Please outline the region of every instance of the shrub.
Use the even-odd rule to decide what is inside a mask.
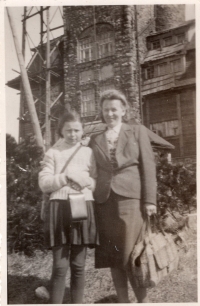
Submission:
[[[12,136],[7,135],[6,139],[7,159],[7,213],[8,225],[7,229],[8,245],[8,251],[23,252],[28,255],[32,255],[35,249],[43,249],[43,229],[42,222],[40,219],[40,209],[42,197],[42,193],[39,188],[38,183],[38,173],[40,169],[40,162],[43,156],[43,152],[41,148],[36,145],[35,139],[32,135],[28,135],[20,144],[17,144]]]
[[[159,214],[161,215],[165,214],[167,210],[172,212],[177,210],[180,214],[190,213],[192,209],[196,204],[195,198],[196,194],[196,169],[194,164],[190,164],[186,165],[183,163],[172,164],[167,162],[166,158],[161,158],[157,163],[157,181],[158,183],[157,198]]]
[[[8,206],[8,218],[7,222],[8,238],[8,252],[19,252],[29,256],[33,255],[36,249],[44,250],[44,246],[43,227],[40,218],[40,203],[38,203],[35,206],[23,203],[17,203],[17,201]]]

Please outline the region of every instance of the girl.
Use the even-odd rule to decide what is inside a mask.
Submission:
[[[65,288],[65,278],[69,265],[71,270],[71,297],[72,303],[82,303],[84,290],[84,281],[85,277],[84,272],[87,246],[94,246],[97,242],[97,236],[93,206],[93,191],[95,187],[96,167],[94,158],[91,148],[83,146],[79,149],[73,157],[64,172],[60,173],[67,161],[80,144],[83,133],[83,129],[80,117],[76,112],[73,112],[64,114],[60,121],[58,128],[58,133],[65,141],[59,142],[47,151],[44,158],[44,166],[42,170],[39,174],[39,185],[42,191],[46,193],[51,193],[50,198],[50,209],[48,221],[48,235],[49,245],[52,249],[53,255],[53,266],[51,282],[51,304],[61,304],[63,300]],[[87,205],[88,215],[88,219],[80,222],[72,222],[70,218],[70,206],[68,196],[71,193],[76,193],[80,191],[84,193]]]

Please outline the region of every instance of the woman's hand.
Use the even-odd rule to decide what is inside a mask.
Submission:
[[[145,210],[146,215],[149,216],[150,216],[157,213],[157,209],[156,205],[146,203],[144,208]]]

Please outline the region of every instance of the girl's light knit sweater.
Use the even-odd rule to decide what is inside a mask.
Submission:
[[[67,161],[76,149],[81,143],[77,143],[74,147],[70,147],[63,141],[48,150],[45,154],[43,162],[44,165],[42,170],[39,174],[39,185],[41,189],[44,193],[51,193],[50,199],[60,199],[67,200],[69,193],[79,193],[70,186],[66,177],[71,174],[76,175],[80,178],[86,178],[90,180],[91,190],[86,187],[80,191],[85,194],[85,200],[93,200],[93,196],[92,192],[95,188],[95,180],[97,176],[96,171],[96,165],[92,150],[88,147],[82,146],[72,159],[66,169],[64,173],[60,173]]]

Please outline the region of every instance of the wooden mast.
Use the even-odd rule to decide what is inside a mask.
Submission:
[[[20,144],[21,139],[24,135],[23,124],[21,119],[24,113],[24,90],[22,82],[22,79],[20,82],[20,103],[19,120],[19,135],[18,140]],[[22,55],[25,63],[25,48],[26,28],[26,19],[21,23],[23,24],[22,29]],[[24,7],[24,18],[26,18],[27,8],[28,7]]]
[[[47,25],[47,34],[46,53],[46,103],[45,122],[45,144],[46,150],[48,150],[51,144],[51,126],[50,107],[51,98],[50,85],[50,51],[49,28],[49,9],[47,9],[46,13],[47,21],[46,19]]]
[[[143,123],[143,108],[142,103],[141,86],[141,78],[140,63],[139,46],[138,32],[137,17],[137,5],[134,5],[135,10],[135,33],[136,49],[137,69],[137,77],[138,87],[139,99],[140,111],[141,119],[141,123]]]
[[[8,7],[6,8],[7,12],[9,21],[11,28],[12,33],[16,51],[21,73],[21,76],[25,94],[28,107],[32,124],[34,132],[36,139],[37,145],[42,147],[43,148],[44,148],[42,135],[37,115],[35,107],[31,89],[27,73],[24,62],[23,56],[20,50],[20,48],[17,36],[16,28],[17,28],[14,23],[14,19],[12,15],[11,9]]]

